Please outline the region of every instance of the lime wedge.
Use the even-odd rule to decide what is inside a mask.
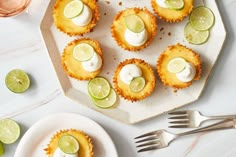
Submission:
[[[131,91],[137,93],[141,91],[142,91],[145,86],[145,79],[142,77],[137,77],[133,79],[130,84],[129,87]]]
[[[129,15],[125,17],[125,23],[127,28],[131,31],[137,33],[139,33],[143,31],[145,27],[143,20],[138,16],[134,14],[130,15]]]
[[[209,8],[202,6],[195,8],[192,12],[190,16],[190,22],[193,27],[198,30],[202,30],[201,31],[210,29],[213,26],[214,22],[214,15],[212,11]]]
[[[74,0],[70,2],[65,6],[64,11],[64,16],[67,18],[73,18],[79,15],[83,10],[84,5],[82,1],[78,0]]]
[[[2,142],[0,142],[0,155],[1,157],[4,153],[4,146]]]
[[[92,46],[86,43],[81,43],[77,45],[76,45],[73,50],[73,57],[77,60],[81,62],[90,60],[93,56],[94,54],[94,50]]]
[[[100,99],[98,100],[106,98],[109,95],[111,88],[109,83],[105,78],[101,77],[97,77],[93,78],[93,79],[89,81],[88,86],[88,91],[91,97],[95,98],[96,99]]]
[[[58,146],[61,150],[62,151],[66,154],[74,154],[78,152],[79,150],[79,144],[76,138],[70,135],[64,135],[62,136],[61,136],[58,142]]]
[[[109,108],[113,106],[116,102],[117,98],[116,91],[115,93],[114,89],[111,88],[109,95],[105,98],[100,100],[98,99],[93,98],[93,101],[95,105],[101,108]]]
[[[29,88],[30,84],[30,80],[28,76],[23,70],[16,69],[11,71],[6,75],[5,79],[5,83],[8,89],[15,93],[22,93],[24,92]]]
[[[184,8],[184,1],[182,0],[165,0],[165,2],[166,6],[170,9],[176,10],[180,10]]]
[[[188,25],[187,23],[184,29],[184,35],[187,41],[192,44],[201,44],[205,43],[208,39],[210,34],[209,30],[201,31],[196,30],[189,22]]]
[[[174,73],[178,73],[184,70],[184,69],[186,65],[186,61],[182,58],[175,58],[173,59],[168,63],[167,68],[169,72]]]
[[[9,144],[13,143],[19,138],[20,134],[20,128],[18,124],[14,121],[10,119],[3,119],[1,120],[0,121],[0,141],[4,143],[5,144]]]

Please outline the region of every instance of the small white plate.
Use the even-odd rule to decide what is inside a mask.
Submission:
[[[94,147],[94,152],[95,156],[100,157],[118,157],[116,149],[111,139],[104,129],[98,124],[92,120],[86,117],[77,114],[69,113],[59,113],[44,118],[39,121],[32,126],[24,135],[21,140],[16,150],[14,157],[24,157],[28,156],[33,157],[47,157],[44,150],[49,142],[51,137],[59,130],[68,129],[72,128],[84,131],[92,140]]]

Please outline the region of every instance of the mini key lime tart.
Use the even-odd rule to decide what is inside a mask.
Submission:
[[[188,87],[192,84],[193,80],[199,80],[201,75],[201,70],[202,72],[201,66],[200,55],[196,53],[192,50],[180,44],[170,46],[162,53],[158,59],[157,64],[157,71],[161,80],[164,84],[165,85],[170,86],[176,89],[179,89]]]
[[[98,7],[96,3],[96,0],[57,0],[54,6],[53,14],[54,22],[57,28],[61,31],[71,36],[76,35],[81,35],[85,33],[90,32],[92,29],[96,24],[99,19],[100,14],[99,13]]]
[[[132,51],[138,51],[145,48],[146,47],[150,44],[156,35],[157,26],[157,22],[156,19],[152,13],[145,8],[129,8],[118,13],[115,17],[113,23],[111,27],[111,32],[112,36],[120,47],[124,48],[125,50]]]
[[[89,80],[97,76],[100,72],[102,70],[103,62],[102,50],[99,43],[95,40],[90,39],[86,38],[80,38],[82,39],[77,39],[71,42],[66,46],[62,55],[62,63],[63,67],[68,75],[79,80]]]
[[[160,18],[168,22],[177,22],[181,21],[187,16],[190,14],[193,8],[193,6],[194,0],[151,0],[151,4],[154,11]]]
[[[129,100],[133,102],[138,101],[145,98],[150,95],[153,91],[155,87],[155,78],[154,73],[150,65],[143,60],[139,59],[131,58],[133,59],[127,59],[120,63],[115,71],[113,79],[114,87],[117,93],[125,99]]]
[[[83,132],[79,130],[72,129],[68,129],[66,130],[61,130],[54,135],[47,146],[48,147],[44,149],[48,157],[92,157],[94,156],[93,149],[93,145],[90,137]]]

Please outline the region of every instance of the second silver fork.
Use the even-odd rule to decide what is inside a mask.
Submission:
[[[236,118],[236,115],[232,115],[214,116],[206,116],[202,115],[199,111],[187,110],[185,111],[176,111],[168,113],[171,116],[167,119],[170,119],[169,123],[172,124],[168,127],[173,128],[192,128],[201,126],[202,123],[206,121],[213,120],[220,120],[227,119]]]

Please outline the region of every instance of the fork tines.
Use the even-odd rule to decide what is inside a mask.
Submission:
[[[174,125],[169,126],[169,128],[185,128],[189,126],[189,121],[188,112],[186,111],[176,111],[168,113],[170,116],[168,119],[172,120],[168,122],[171,124],[176,124]]]

